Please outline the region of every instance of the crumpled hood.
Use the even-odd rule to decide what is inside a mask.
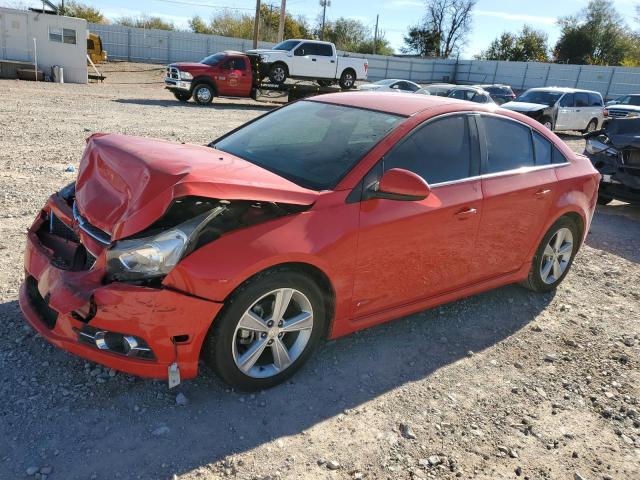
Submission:
[[[549,106],[544,104],[531,103],[525,102],[520,102],[510,101],[512,102],[507,102],[501,105],[501,108],[505,108],[513,111],[522,112],[531,112],[543,109],[549,108]]]
[[[301,205],[311,205],[320,193],[299,186],[275,174],[242,159],[209,147],[176,143],[167,141],[116,134],[94,134],[87,139],[87,146],[81,161],[76,186],[76,203],[79,213],[94,226],[111,234],[113,240],[129,236],[145,229],[162,216],[174,199],[186,196],[197,196],[229,200],[250,200]]]

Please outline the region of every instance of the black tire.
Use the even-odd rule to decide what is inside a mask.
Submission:
[[[599,193],[597,199],[597,204],[602,205],[607,205],[611,203],[614,199],[611,197]]]
[[[327,87],[331,86],[334,82],[330,80],[317,80],[318,85],[322,87]]]
[[[196,102],[201,105],[210,105],[215,95],[215,91],[213,87],[206,83],[199,83],[193,90],[193,97]]]
[[[269,78],[271,82],[277,84],[281,84],[285,82],[289,75],[288,68],[284,63],[279,62],[272,65],[269,70]]]
[[[557,220],[549,229],[542,239],[533,258],[530,271],[527,279],[521,284],[526,288],[538,293],[547,292],[553,290],[563,281],[570,269],[581,242],[581,238],[579,229],[574,221],[568,217],[564,216]],[[551,240],[559,230],[567,227],[571,232],[573,237],[573,246],[570,258],[563,273],[552,283],[547,283],[543,280],[541,272],[542,263],[545,249]]]
[[[178,101],[183,102],[188,102],[188,101],[191,97],[191,93],[187,92],[173,92],[173,94]]]
[[[550,130],[553,131],[553,126],[554,128],[553,121],[550,117],[546,116],[540,120],[540,122],[541,124]]]
[[[590,120],[590,121],[587,125],[586,129],[581,132],[584,133],[588,133],[592,132],[596,130],[598,125],[598,120],[594,118]]]
[[[205,341],[202,357],[224,382],[235,388],[245,391],[253,391],[270,388],[288,379],[307,361],[326,333],[328,323],[323,291],[310,276],[298,271],[289,269],[273,269],[257,275],[238,288],[230,297],[223,311],[214,321]],[[267,378],[255,378],[244,373],[236,364],[233,354],[234,337],[238,323],[246,311],[258,300],[266,294],[280,288],[294,288],[306,296],[313,308],[313,325],[310,337],[299,356],[281,372]]]
[[[339,82],[340,87],[345,90],[349,89],[354,88],[356,79],[356,73],[351,69],[346,69],[341,75]]]

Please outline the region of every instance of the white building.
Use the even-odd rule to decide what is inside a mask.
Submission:
[[[71,83],[87,83],[88,79],[87,62],[87,39],[88,33],[86,20],[52,14],[4,8],[0,8],[0,63],[0,67],[7,71],[7,65],[13,62],[34,62],[34,38],[37,57],[37,67],[46,75],[50,75],[52,65],[57,65],[64,68],[64,81]]]

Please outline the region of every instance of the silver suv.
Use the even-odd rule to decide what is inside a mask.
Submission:
[[[545,88],[533,88],[524,92],[513,101],[503,104],[502,108],[520,112],[537,120],[551,130],[557,131],[570,130],[589,132],[597,130],[603,123],[604,102],[600,93],[594,91],[557,87],[549,87]]]

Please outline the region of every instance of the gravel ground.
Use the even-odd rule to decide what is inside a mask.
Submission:
[[[126,64],[107,65],[107,82],[82,86],[0,81],[0,373],[0,478],[83,479],[142,478],[424,479],[429,478],[640,479],[640,292],[640,209],[621,204],[598,208],[591,231],[567,279],[554,294],[537,295],[512,285],[327,343],[290,383],[253,396],[227,390],[209,371],[169,392],[165,383],[139,379],[105,369],[50,347],[24,323],[17,304],[25,230],[50,193],[75,178],[66,168],[77,167],[86,136],[95,131],[112,131],[202,144],[272,107],[250,101],[218,100],[209,108],[179,104],[159,85],[162,73],[157,66]],[[565,140],[579,152],[583,140],[566,134]]]

